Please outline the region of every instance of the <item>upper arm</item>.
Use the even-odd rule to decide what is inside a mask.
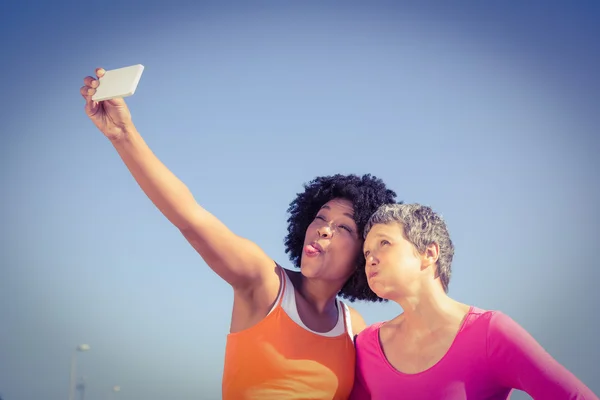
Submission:
[[[361,314],[356,310],[348,305],[349,313],[350,313],[352,330],[354,335],[357,335],[365,329],[367,325]]]
[[[218,219],[205,209],[198,205],[194,211],[186,228],[181,230],[183,235],[213,271],[232,286],[236,290],[245,291],[261,286],[276,295],[279,287],[279,281],[275,262],[267,256],[261,248],[253,242],[234,233]]]
[[[554,399],[558,398],[581,399],[597,399],[588,388],[569,371],[559,363],[523,328],[509,317],[501,313],[494,313],[489,322],[487,341],[487,354],[491,369],[503,386],[524,391],[535,399]]]

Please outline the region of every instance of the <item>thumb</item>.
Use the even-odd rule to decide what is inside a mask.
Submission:
[[[100,106],[99,102],[91,100],[91,96],[87,96],[89,97],[86,97],[85,110],[87,114],[89,117],[93,117],[99,110],[99,106]]]

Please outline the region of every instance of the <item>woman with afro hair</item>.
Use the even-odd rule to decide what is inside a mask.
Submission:
[[[285,240],[286,252],[299,272],[282,268],[253,242],[235,234],[214,216],[198,204],[188,189],[153,153],[134,126],[128,107],[122,98],[98,102],[93,101],[92,97],[105,70],[98,68],[95,77],[86,77],[81,92],[86,101],[85,112],[95,125],[110,141],[143,191],[172,224],[176,226],[212,270],[232,286],[234,295],[231,325],[226,346],[222,388],[224,399],[346,399],[350,394],[354,380],[355,361],[354,336],[366,326],[359,314],[338,299],[376,301],[380,300],[368,287],[364,270],[365,259],[362,254],[362,232],[370,216],[381,204],[394,202],[396,194],[373,176],[337,175],[317,178],[308,183],[289,207],[288,234]]]

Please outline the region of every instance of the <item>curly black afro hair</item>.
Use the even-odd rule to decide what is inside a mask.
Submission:
[[[362,176],[337,174],[332,176],[318,177],[304,185],[305,191],[298,194],[295,200],[291,202],[287,211],[291,214],[288,220],[288,234],[285,239],[285,247],[291,261],[296,268],[300,268],[301,259],[306,231],[321,207],[329,201],[338,198],[345,199],[351,202],[354,208],[354,218],[360,238],[369,217],[383,204],[395,203],[396,193],[386,187],[382,180],[368,174]],[[364,269],[365,259],[362,251],[357,255],[356,264],[356,270],[337,295],[352,302],[356,300],[377,301],[383,301],[369,287]]]

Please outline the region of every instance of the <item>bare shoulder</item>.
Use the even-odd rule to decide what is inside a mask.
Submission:
[[[301,272],[281,267],[282,271],[288,278],[295,290],[299,290],[299,289],[302,285],[302,276]],[[283,275],[282,278],[284,277]]]
[[[350,314],[351,320],[352,330],[354,335],[357,335],[364,330],[367,326],[367,325],[364,319],[360,313],[355,309],[354,308],[347,305]]]

